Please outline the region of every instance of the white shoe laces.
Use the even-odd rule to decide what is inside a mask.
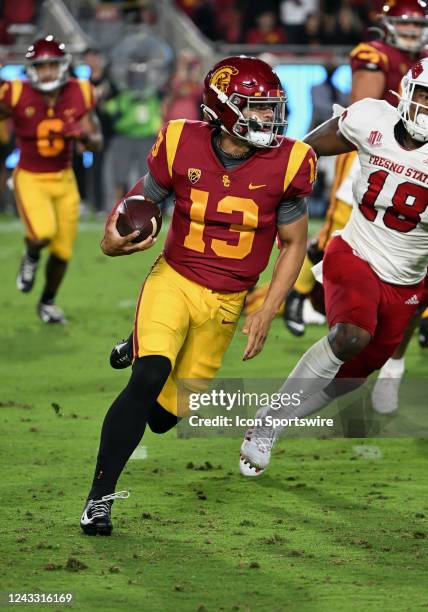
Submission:
[[[47,304],[43,303],[42,305],[42,309],[48,313],[55,316],[56,317],[63,316],[63,312],[60,307],[55,304]]]
[[[21,273],[21,277],[22,277],[24,281],[31,281],[34,275],[35,270],[37,269],[38,263],[39,262],[34,262],[29,259],[28,257],[24,257],[23,261],[22,262]]]
[[[65,321],[65,317],[64,313],[60,307],[56,304],[52,304],[40,303],[40,310],[42,315],[44,315],[44,320],[54,319],[56,321]]]
[[[259,451],[265,454],[269,454],[276,439],[275,430],[274,428],[267,426],[261,426],[251,431],[251,440],[256,446]]]
[[[92,519],[96,518],[100,518],[104,516],[110,512],[111,508],[111,501],[121,498],[124,499],[128,498],[130,495],[130,491],[120,491],[115,493],[103,496],[100,500],[91,500],[92,502],[90,506],[91,513],[92,515]]]
[[[108,501],[116,499],[125,499],[130,497],[130,492],[128,491],[120,491],[112,494],[106,495],[101,498],[102,501]]]

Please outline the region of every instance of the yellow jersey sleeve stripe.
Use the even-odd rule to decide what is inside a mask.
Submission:
[[[351,51],[350,55],[351,59],[359,54],[361,59],[366,60],[373,63],[378,63],[381,58],[387,67],[389,63],[388,57],[386,54],[367,43],[361,43]]]
[[[15,80],[11,82],[11,106],[14,107],[16,106],[20,98],[22,92],[23,86],[23,82],[18,80]]]
[[[84,101],[85,107],[89,110],[92,106],[92,94],[91,85],[89,81],[83,80],[79,80],[78,82],[81,90]]]
[[[310,172],[310,181],[312,184],[315,180],[317,175],[317,170],[315,166],[315,163],[313,158],[309,158]]]
[[[172,176],[172,169],[180,138],[185,122],[184,118],[177,120],[173,120],[169,122],[166,132],[166,151],[167,155],[168,171],[171,178]]]
[[[303,160],[310,149],[309,145],[301,141],[297,140],[293,145],[289,158],[285,175],[284,180],[284,185],[283,192],[285,193],[287,189],[295,177],[302,164]]]

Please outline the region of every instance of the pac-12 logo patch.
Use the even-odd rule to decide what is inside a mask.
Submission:
[[[188,171],[188,175],[189,181],[193,184],[194,184],[200,179],[201,175],[201,170],[196,168],[189,168]]]
[[[375,146],[379,146],[381,145],[382,137],[382,133],[376,130],[372,130],[374,131],[371,131],[367,139],[367,141],[370,145]]]
[[[222,66],[215,71],[212,76],[210,81],[210,85],[213,85],[223,93],[227,93],[231,78],[232,75],[236,75],[239,71],[235,67],[231,66]]]

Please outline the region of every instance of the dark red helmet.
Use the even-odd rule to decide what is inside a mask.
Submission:
[[[262,147],[276,147],[280,144],[276,136],[283,131],[287,124],[285,119],[286,107],[286,96],[282,88],[280,80],[269,64],[259,59],[242,55],[225,58],[216,64],[206,75],[204,83],[205,88],[203,109],[212,122],[216,123],[225,131],[231,135],[246,141],[253,146]],[[257,115],[256,111],[265,110],[270,109],[270,113],[262,112],[266,117],[260,118],[260,111]]]
[[[66,53],[64,44],[59,42],[50,35],[44,38],[36,40],[29,48],[25,56],[27,63],[27,76],[32,86],[37,89],[44,92],[49,92],[59,88],[68,80],[68,71],[71,60],[70,54]],[[54,80],[46,82],[40,81],[36,66],[45,63],[50,63],[53,62],[58,63],[58,76]]]
[[[383,6],[380,18],[381,22],[385,28],[386,36],[386,41],[393,46],[408,52],[420,52],[428,41],[428,25],[427,2],[424,0],[387,0]]]

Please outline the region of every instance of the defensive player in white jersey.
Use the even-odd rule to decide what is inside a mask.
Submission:
[[[271,426],[269,417],[303,417],[329,404],[338,394],[350,391],[364,382],[368,375],[383,365],[401,341],[405,330],[422,297],[428,260],[428,60],[424,58],[413,67],[402,80],[402,95],[397,109],[384,101],[366,98],[353,104],[338,118],[333,118],[312,132],[306,139],[318,155],[334,155],[357,149],[362,171],[354,182],[355,206],[346,228],[329,243],[323,262],[323,280],[329,333],[309,349],[298,362],[281,389],[281,393],[300,393],[301,403],[297,408],[278,411],[268,408],[256,414],[262,424],[247,432],[241,447],[240,469],[243,475],[256,476],[263,472],[270,460],[271,449],[281,430]],[[333,379],[347,379],[347,385],[339,390]]]

